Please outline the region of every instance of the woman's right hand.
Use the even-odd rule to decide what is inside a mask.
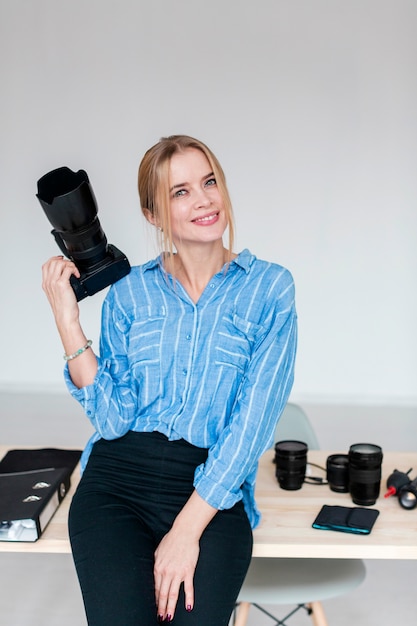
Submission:
[[[66,259],[62,256],[56,256],[49,259],[42,267],[42,287],[47,297],[50,304],[58,326],[71,325],[78,322],[79,316],[79,309],[75,294],[70,283],[70,278],[72,274],[79,278],[81,274],[75,264],[71,261]]]

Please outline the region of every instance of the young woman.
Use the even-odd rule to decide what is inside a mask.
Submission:
[[[79,309],[69,281],[71,274],[79,275],[76,265],[62,257],[54,257],[43,266],[43,287],[51,305],[67,358],[66,381],[72,395],[81,402],[96,431],[82,456],[83,475],[71,506],[69,525],[72,549],[90,626],[148,626],[165,621],[181,626],[227,626],[251,558],[252,530],[260,519],[253,496],[258,458],[271,443],[275,426],[292,387],[296,339],[296,317],[292,274],[278,265],[259,260],[247,250],[233,254],[233,222],[231,205],[221,165],[206,145],[193,138],[179,135],[162,139],[145,154],[139,169],[139,193],[143,213],[160,235],[161,256],[136,268],[110,288],[103,305],[99,356],[95,355],[79,322]],[[228,247],[222,241],[227,229]]]

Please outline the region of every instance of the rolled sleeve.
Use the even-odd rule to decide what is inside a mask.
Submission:
[[[71,394],[82,406],[86,415],[89,419],[99,436],[105,439],[114,439],[122,436],[128,432],[135,418],[134,405],[129,387],[121,385],[116,385],[114,379],[110,373],[111,366],[107,360],[98,357],[98,370],[92,384],[79,389],[72,383],[67,366],[63,375],[68,388]]]
[[[277,422],[287,402],[293,383],[295,358],[297,339],[297,319],[292,291],[285,300],[290,300],[289,308],[287,307],[277,315],[270,329],[257,348],[243,380],[229,423],[216,443],[210,450],[206,464],[196,469],[194,486],[199,493],[209,504],[219,509],[230,508],[245,495],[244,483],[250,476],[254,476],[259,458],[271,444]],[[255,510],[252,503],[252,515]]]

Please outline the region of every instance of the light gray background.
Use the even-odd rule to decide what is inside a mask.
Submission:
[[[121,248],[135,264],[156,254],[153,239],[139,212],[136,188],[137,167],[144,151],[164,134],[189,133],[206,141],[218,155],[226,171],[237,220],[237,246],[289,267],[296,278],[300,339],[293,400],[301,403],[312,419],[323,450],[344,450],[354,441],[371,440],[391,449],[414,449],[417,436],[417,298],[416,294],[417,238],[417,119],[417,3],[413,0],[210,0],[72,0],[0,0],[0,166],[1,212],[0,439],[6,444],[42,446],[83,446],[91,430],[79,406],[65,394],[62,378],[62,351],[40,283],[40,268],[45,259],[58,252],[36,196],[36,181],[46,172],[62,165],[87,170],[99,203],[99,217],[110,242]],[[0,621],[11,626],[82,626],[85,622],[70,556],[0,555]],[[414,624],[415,602],[410,593],[416,562],[369,561],[367,579],[358,591],[325,605],[331,626]],[[81,303],[84,327],[97,346],[102,293]],[[267,626],[270,622],[253,612],[250,626]]]
[[[1,247],[0,252],[2,303],[0,378],[1,388],[62,389],[61,348],[40,284],[40,268],[45,259],[58,252],[46,218],[35,196],[37,179],[60,165],[87,170],[99,203],[99,217],[110,242],[122,249],[134,264],[155,255],[155,243],[139,211],[136,188],[137,166],[145,150],[166,133],[189,133],[206,141],[219,156],[227,175],[237,219],[237,249],[248,247],[259,256],[286,265],[295,276],[300,324],[300,341],[293,398],[301,401],[417,404],[417,301],[415,285],[417,258],[417,128],[416,117],[417,93],[417,3],[413,0],[239,0],[180,0],[72,0],[0,0]],[[102,294],[80,304],[86,333],[97,342]]]

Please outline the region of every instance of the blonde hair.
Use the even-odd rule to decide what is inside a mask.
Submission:
[[[217,158],[203,142],[186,135],[173,135],[168,137],[164,137],[146,152],[140,164],[138,174],[138,187],[141,209],[145,216],[151,215],[155,223],[159,227],[161,252],[167,252],[172,255],[174,246],[173,242],[170,215],[169,172],[171,159],[175,154],[184,152],[188,149],[198,149],[206,156],[214,175],[218,188],[223,200],[229,236],[228,247],[229,260],[231,259],[234,237],[234,227],[232,206],[223,170]]]

